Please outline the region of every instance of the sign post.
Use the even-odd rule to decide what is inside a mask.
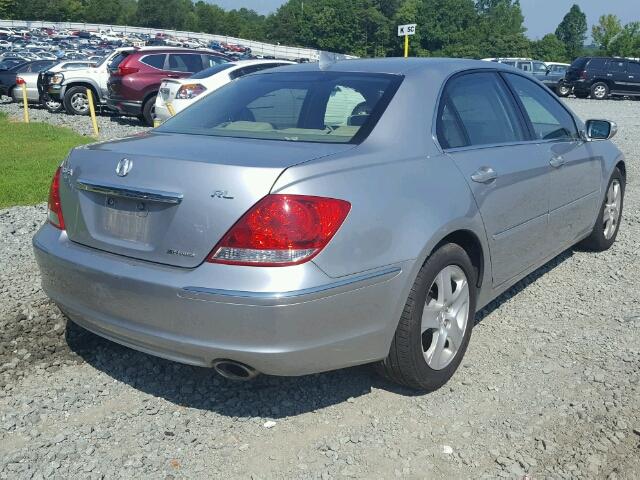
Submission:
[[[403,25],[398,26],[398,37],[404,37],[404,57],[407,58],[409,51],[409,36],[415,34],[417,24],[409,24]]]

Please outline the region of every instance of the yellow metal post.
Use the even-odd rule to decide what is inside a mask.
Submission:
[[[21,85],[23,99],[24,121],[25,123],[29,123],[29,119],[28,102],[27,92],[26,85],[27,84],[23,83]]]
[[[96,116],[94,104],[93,94],[90,88],[87,88],[87,96],[88,100],[91,119],[95,136],[99,138],[99,131]]]
[[[405,35],[404,38],[404,57],[406,58],[408,57],[409,49],[409,35]]]
[[[171,102],[167,102],[166,105],[169,112],[171,116],[175,116],[176,114],[176,112]]]

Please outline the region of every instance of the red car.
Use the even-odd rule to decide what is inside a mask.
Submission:
[[[107,85],[108,94],[107,105],[111,108],[126,116],[136,116],[149,125],[153,125],[155,100],[162,80],[166,78],[186,78],[197,72],[215,65],[228,62],[226,57],[214,51],[166,47],[144,47],[128,50],[124,50],[114,57],[108,67],[110,75]]]

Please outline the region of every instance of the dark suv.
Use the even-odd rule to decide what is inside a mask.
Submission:
[[[579,98],[586,98],[590,96],[595,99],[604,99],[611,95],[626,96],[640,96],[640,62],[622,58],[600,57],[580,57],[571,64],[564,79],[573,89],[575,95]]]
[[[108,95],[107,105],[125,115],[139,117],[149,125],[153,125],[153,110],[157,93],[163,78],[184,78],[209,67],[229,61],[226,57],[214,51],[164,47],[147,48],[139,50],[124,51],[114,57],[108,66],[110,74],[107,86]]]

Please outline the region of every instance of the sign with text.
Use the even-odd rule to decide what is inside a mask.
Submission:
[[[401,36],[414,35],[416,31],[416,28],[417,24],[408,24],[406,25],[402,25],[398,26],[398,36]]]

